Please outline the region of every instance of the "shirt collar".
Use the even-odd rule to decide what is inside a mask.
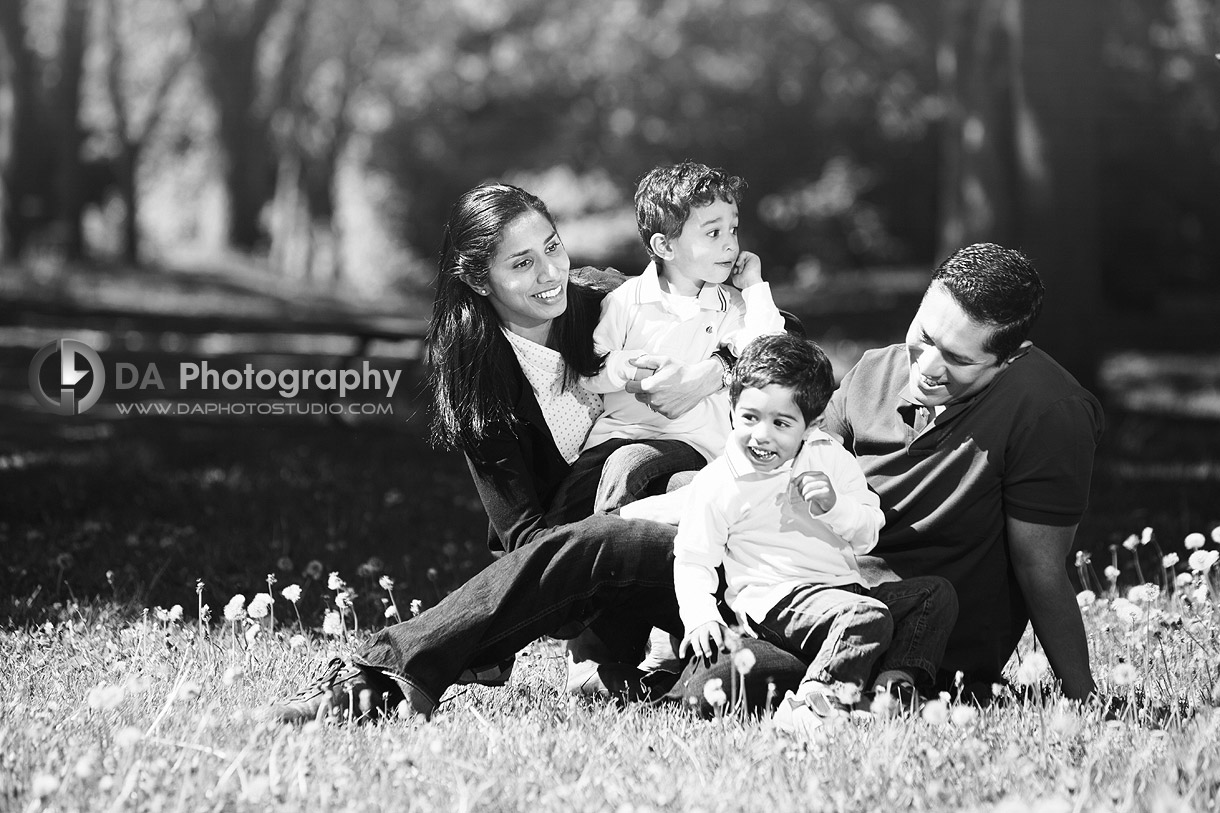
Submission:
[[[651,261],[639,276],[640,281],[637,291],[637,304],[656,303],[665,303],[666,298],[660,285],[659,274],[655,261]],[[696,298],[697,302],[702,309],[724,312],[728,309],[728,298],[720,285],[712,283],[705,283]]]

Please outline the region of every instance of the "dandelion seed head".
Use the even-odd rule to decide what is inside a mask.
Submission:
[[[727,697],[723,689],[723,681],[717,677],[706,681],[703,688],[704,699],[712,706],[717,707],[724,705],[727,701]]]
[[[959,704],[952,706],[950,713],[950,721],[954,726],[963,728],[968,727],[974,724],[977,718],[977,712],[975,708],[971,706]]]
[[[260,592],[252,598],[247,609],[248,616],[253,619],[261,619],[267,616],[273,602],[272,598],[269,594]]]
[[[133,747],[140,742],[143,736],[141,730],[133,726],[126,726],[118,731],[115,735],[115,744],[121,749],[125,750]]]
[[[36,773],[31,780],[31,794],[39,799],[43,799],[57,791],[60,785],[58,778],[53,775],[46,773]]]
[[[169,611],[166,609],[158,606],[153,609],[153,614],[156,619],[161,622],[168,623],[169,619]]]
[[[182,620],[184,611],[182,605],[178,604],[174,604],[170,609],[168,613],[170,622],[177,623]]]
[[[1096,594],[1091,590],[1086,589],[1077,594],[1077,600],[1078,606],[1082,608],[1090,606],[1094,604],[1096,600]]]
[[[224,617],[226,621],[233,622],[239,620],[245,616],[245,611],[244,607],[245,601],[244,595],[240,594],[235,594],[226,605],[224,609]]]
[[[1211,540],[1216,544],[1220,544],[1220,524],[1211,530],[1210,535]]]
[[[300,600],[302,593],[301,586],[293,584],[286,587],[281,591],[281,595],[287,600],[294,604],[295,604]]]
[[[869,710],[877,719],[884,719],[889,717],[896,716],[899,712],[898,704],[895,698],[891,695],[882,686],[876,686],[873,698]]]
[[[1124,662],[1119,662],[1110,672],[1110,681],[1117,686],[1128,686],[1133,684],[1138,680],[1139,676],[1138,670],[1132,664]]]
[[[1127,600],[1135,604],[1142,604],[1155,601],[1160,596],[1160,589],[1158,585],[1148,583],[1135,586],[1130,589],[1127,594]]]
[[[1111,607],[1114,613],[1123,621],[1129,625],[1133,625],[1144,617],[1144,610],[1130,600],[1122,598],[1118,598],[1111,603]]]
[[[422,609],[422,601],[417,598],[410,601],[410,611],[413,616],[417,616],[421,613]]]
[[[384,614],[387,619],[393,618],[397,618],[398,612],[396,607],[391,604],[385,608]]]
[[[300,634],[294,634],[289,640],[290,649],[296,649],[304,646],[307,642],[305,637]]]
[[[1131,534],[1122,543],[1123,547],[1129,551],[1135,551],[1140,544],[1140,539],[1136,534]]]
[[[924,704],[921,711],[921,716],[924,721],[932,725],[942,725],[949,721],[950,717],[950,711],[947,703],[940,699],[933,699]]]
[[[742,675],[748,675],[756,663],[756,657],[752,650],[744,648],[740,648],[733,656],[733,664],[735,669]]]
[[[392,591],[394,584],[393,579],[387,575],[382,575],[379,580],[379,586],[384,590],[388,592]]]
[[[1179,588],[1184,588],[1190,586],[1195,578],[1191,572],[1184,572],[1177,575],[1175,579],[1175,585]]]
[[[1172,552],[1165,555],[1162,559],[1162,566],[1167,569],[1173,567],[1179,563],[1179,557],[1176,552]]]
[[[324,616],[322,628],[324,633],[331,636],[338,636],[342,635],[344,627],[340,612],[327,610]]]
[[[1107,580],[1112,584],[1116,583],[1119,577],[1120,573],[1119,569],[1113,565],[1105,567],[1104,574]]]
[[[1204,545],[1206,540],[1203,534],[1198,532],[1192,532],[1185,537],[1184,542],[1184,547],[1188,550],[1200,550]],[[1220,525],[1217,529],[1213,529],[1213,539],[1217,535],[1217,531],[1220,531]]]
[[[1153,538],[1154,532],[1152,526],[1147,526],[1141,531],[1140,542],[1141,545],[1146,545],[1150,543]]]
[[[278,570],[285,572],[292,571],[294,567],[293,560],[287,556],[282,556],[277,561],[276,565]]]
[[[102,711],[112,710],[120,705],[125,698],[126,691],[122,685],[111,685],[103,682],[96,685],[87,693],[87,704],[92,709]]]
[[[1188,560],[1188,564],[1192,571],[1202,574],[1207,574],[1220,558],[1220,551],[1212,550],[1208,551],[1198,550],[1191,554]]]
[[[341,589],[345,586],[345,582],[340,578],[338,572],[331,572],[328,579],[328,589],[337,591]]]
[[[1040,652],[1030,652],[1022,661],[1016,672],[1015,679],[1018,684],[1025,686],[1030,686],[1040,683],[1049,671],[1049,663],[1044,655]]]
[[[310,561],[303,572],[303,576],[316,581],[321,579],[324,572],[324,566],[320,561],[315,559]]]

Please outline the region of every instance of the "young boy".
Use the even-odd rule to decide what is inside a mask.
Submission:
[[[866,589],[855,558],[873,548],[885,518],[854,457],[818,427],[834,385],[830,362],[820,348],[805,339],[785,334],[760,338],[745,348],[732,375],[730,390],[733,426],[724,454],[698,473],[689,487],[675,543],[675,586],[686,634],[679,651],[709,658],[725,644],[725,625],[717,608],[718,567],[723,564],[727,586],[725,600],[744,628],[803,659],[810,666],[796,693],[785,698],[776,714],[777,725],[812,731],[826,718],[849,710],[834,684],[851,684],[858,688],[880,685],[906,699],[932,683],[956,616],[956,597],[949,583],[938,577],[920,577]]]
[[[592,429],[566,486],[576,493],[591,477],[599,477],[594,510],[608,512],[634,500],[653,482],[664,482],[672,473],[698,469],[720,453],[729,429],[729,407],[725,386],[680,416],[668,418],[624,390],[627,382],[638,376],[634,360],[645,354],[666,356],[688,364],[706,361],[723,348],[734,356],[755,336],[783,331],[784,321],[761,274],[759,257],[740,250],[738,242],[738,208],[745,186],[743,179],[696,162],[654,168],[640,181],[635,196],[638,229],[651,261],[640,276],[630,279],[605,297],[593,341],[598,353],[607,355],[600,374],[581,381],[587,390],[604,394],[605,410]],[[567,494],[552,502],[563,507]]]

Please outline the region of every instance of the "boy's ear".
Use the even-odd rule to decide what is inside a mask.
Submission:
[[[649,240],[649,247],[656,256],[663,260],[669,260],[673,258],[673,250],[664,234],[658,233],[653,233]]]

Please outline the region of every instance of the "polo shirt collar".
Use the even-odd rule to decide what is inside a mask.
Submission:
[[[796,456],[770,472],[760,472],[756,470],[747,457],[745,451],[730,437],[726,443],[725,452],[725,458],[732,476],[737,480],[763,480],[779,476],[790,477],[793,473],[793,466]],[[814,428],[809,431],[805,444],[829,442],[838,443],[833,437],[821,429]]]
[[[660,285],[659,274],[655,261],[649,263],[639,277],[640,281],[637,290],[637,304],[657,303],[664,304],[666,299]],[[728,300],[720,285],[711,283],[703,285],[695,300],[702,309],[724,312],[728,306]]]

